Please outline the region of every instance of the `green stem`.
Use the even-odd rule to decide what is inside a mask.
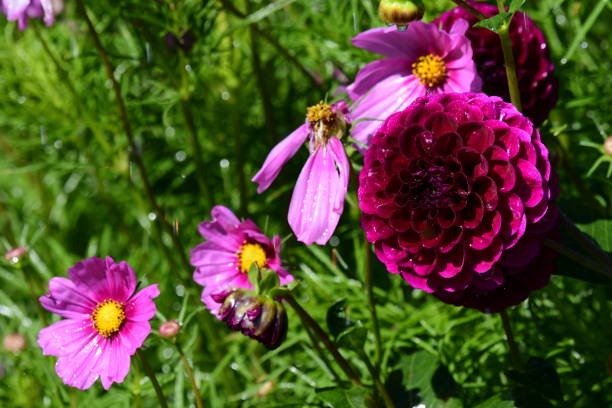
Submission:
[[[501,42],[505,63],[506,73],[510,97],[512,104],[516,107],[519,112],[522,112],[522,106],[516,71],[516,63],[512,48],[512,43],[509,32],[510,22],[502,26],[498,32]],[[504,5],[502,0],[497,0],[498,8],[500,13],[504,13],[505,11]]]
[[[137,352],[143,367],[144,371],[151,381],[157,396],[161,408],[167,408],[167,403],[155,374],[152,369],[141,350],[138,348]],[[80,2],[82,0],[76,0]]]
[[[135,139],[119,83],[115,77],[113,65],[87,12],[82,0],[76,0],[76,5],[79,12],[82,16],[87,26],[89,33],[94,41],[95,47],[101,59],[108,77],[111,82],[119,112],[119,115],[127,137],[130,148],[130,156],[137,168],[144,187],[145,193],[153,209],[164,229],[170,236],[187,274],[188,275],[181,274],[181,277],[186,283],[191,275],[193,269],[190,264],[181,241],[166,217],[164,212],[158,203],[156,199],[147,174],[145,166],[136,144]]]
[[[334,369],[329,360],[321,348],[318,341],[313,333],[311,328],[306,324],[305,329],[312,343],[315,350],[335,380],[339,385],[342,381],[339,376]]]
[[[369,358],[363,349],[359,348],[357,351],[361,358],[364,362],[369,371],[374,383],[376,388],[380,394],[382,398],[386,408],[394,408],[395,406],[392,400],[385,387],[381,382],[379,378],[379,373],[377,369],[373,366]]]
[[[464,1],[465,0],[453,0],[454,4],[455,3],[459,6],[465,9],[480,20],[483,20],[487,18],[484,14]]]
[[[326,347],[347,377],[357,386],[363,386],[362,382],[357,374],[350,365],[346,359],[342,356],[337,348],[333,343],[325,332],[320,326],[296,300],[291,293],[283,296],[283,297],[292,307],[296,311],[303,323],[311,328],[319,339],[323,342]]]
[[[379,370],[380,368],[382,357],[382,344],[379,323],[376,310],[376,307],[373,290],[372,272],[371,263],[371,245],[366,241],[365,248],[365,258],[364,262],[365,276],[364,278],[365,282],[367,297],[369,311],[372,322],[372,326],[375,337],[375,355],[376,369]]]
[[[598,4],[593,7],[591,12],[585,22],[574,36],[572,42],[569,47],[566,53],[562,59],[563,63],[565,63],[571,59],[580,44],[584,39],[599,17],[607,5],[609,0],[599,0]]]
[[[189,379],[195,396],[196,404],[197,408],[203,408],[203,405],[199,389],[196,382],[193,372],[192,368],[184,354],[182,348],[177,341],[175,344],[181,360],[184,366],[187,375]]]
[[[543,244],[554,250],[558,253],[564,256],[577,262],[583,266],[595,272],[602,274],[609,278],[612,278],[612,272],[611,268],[607,267],[596,262],[571,249],[556,241],[549,239],[545,239]]]
[[[504,330],[509,348],[510,356],[513,365],[515,369],[520,370],[523,368],[522,360],[520,354],[518,346],[515,340],[513,332],[511,326],[509,317],[506,310],[504,310],[500,312],[501,319]]]

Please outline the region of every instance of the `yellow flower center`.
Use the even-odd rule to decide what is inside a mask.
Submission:
[[[263,248],[258,244],[245,242],[241,247],[238,252],[238,256],[240,263],[240,271],[247,274],[250,268],[253,263],[256,263],[259,268],[263,268],[266,264],[267,257],[265,252]]]
[[[94,328],[102,335],[107,338],[119,332],[122,325],[126,318],[123,304],[111,299],[106,299],[105,301],[97,305],[92,315],[92,319],[94,323]]]
[[[439,57],[432,54],[419,57],[416,62],[411,65],[413,69],[412,73],[419,79],[421,84],[425,85],[431,88],[439,85],[445,81],[447,77],[447,68],[443,60]]]
[[[334,121],[335,117],[330,105],[328,105],[321,101],[316,105],[307,108],[307,120],[313,124],[318,122],[322,122],[329,125]]]

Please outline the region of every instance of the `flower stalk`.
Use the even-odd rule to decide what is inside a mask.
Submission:
[[[316,336],[321,340],[332,355],[346,376],[357,386],[364,386],[358,375],[350,365],[346,359],[342,356],[337,348],[333,343],[325,332],[320,326],[296,300],[290,292],[282,297],[284,298],[297,313],[304,324],[312,329]]]
[[[498,32],[500,39],[504,56],[507,80],[508,84],[511,102],[516,107],[519,112],[523,111],[518,83],[516,67],[516,63],[512,48],[512,43],[509,32],[510,22],[504,24]],[[503,0],[497,0],[498,7],[500,13],[504,13],[505,11]]]
[[[365,352],[362,348],[358,348],[357,351],[359,355],[366,365],[370,373],[376,388],[383,400],[384,404],[386,408],[394,408],[395,406],[392,399],[388,393],[385,387],[381,382],[379,378],[379,371],[374,367],[369,358]]]
[[[371,244],[366,241],[365,244],[365,258],[364,262],[365,276],[365,283],[368,302],[368,306],[372,322],[372,326],[375,338],[375,362],[376,370],[379,371],[382,359],[382,344],[379,323],[376,310],[376,307],[373,290],[373,284],[371,262]]]
[[[197,385],[194,375],[193,370],[190,364],[185,355],[179,342],[177,341],[175,345],[185,369],[185,371],[190,381],[191,385],[195,398],[197,408],[203,408],[203,403],[201,397],[199,388]]]
[[[143,367],[144,371],[151,381],[161,407],[164,408],[168,408],[167,403],[155,374],[148,362],[146,358],[140,349],[138,349],[137,352]]]
[[[192,273],[192,268],[187,257],[183,246],[173,227],[168,221],[153,192],[144,163],[137,147],[131,123],[129,119],[125,102],[122,95],[120,86],[114,74],[114,68],[97,32],[89,16],[82,0],[77,0],[76,3],[78,11],[83,18],[87,26],[89,33],[93,40],[97,51],[101,59],[108,77],[111,82],[119,112],[120,118],[129,143],[130,151],[130,157],[136,165],[143,183],[146,196],[165,231],[169,234],[178,253],[182,264],[188,277]],[[181,278],[185,280],[188,279],[181,273]]]
[[[505,332],[510,354],[510,358],[515,369],[521,370],[523,367],[522,359],[519,350],[518,345],[515,340],[515,339],[510,322],[510,320],[506,310],[502,310],[500,314],[504,331]]]
[[[480,20],[483,20],[487,18],[484,14],[464,1],[465,0],[452,0],[454,3],[463,8],[475,16]]]

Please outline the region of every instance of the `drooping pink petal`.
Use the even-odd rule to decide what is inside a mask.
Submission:
[[[87,319],[68,319],[62,320],[42,329],[39,333],[37,344],[41,348],[44,355],[59,356],[72,353],[81,348],[92,338],[98,334],[93,327],[91,320]]]
[[[363,67],[358,73],[353,83],[347,87],[347,92],[350,98],[354,101],[358,100],[377,84],[388,77],[393,76],[405,77],[411,74],[412,71],[411,62],[404,58],[388,58],[371,62]]]
[[[107,365],[102,363],[100,375],[104,389],[108,390],[113,382],[119,383],[123,382],[129,371],[130,365],[130,356],[125,347],[120,343],[118,336],[109,340],[104,347],[104,358],[101,360],[104,362],[108,361]]]
[[[261,193],[267,189],[277,177],[283,167],[291,157],[295,155],[298,150],[304,143],[308,135],[308,124],[303,124],[279,143],[271,150],[259,171],[251,180],[258,184],[257,192]]]
[[[327,242],[333,233],[339,220],[342,210],[339,203],[339,196],[342,195],[342,203],[346,192],[346,184],[344,180],[348,177],[346,169],[338,169],[335,156],[329,145],[336,138],[331,138],[327,146],[319,147],[308,159],[297,180],[289,208],[288,221],[298,240],[308,245],[314,242],[323,246]],[[339,164],[343,167],[347,163],[343,162]],[[343,149],[341,145],[334,150]]]
[[[62,378],[64,383],[82,390],[89,388],[98,377],[100,372],[101,368],[97,363],[101,356],[103,351],[101,344],[107,340],[97,333],[88,338],[86,343],[73,353],[69,354],[65,354],[59,357],[56,364],[56,371],[59,377]]]

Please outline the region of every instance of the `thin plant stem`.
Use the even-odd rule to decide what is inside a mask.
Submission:
[[[167,403],[155,374],[152,369],[141,350],[138,348],[137,353],[142,364],[142,366],[146,374],[150,379],[156,393],[159,403],[162,408],[167,408]],[[80,2],[82,0],[76,0]]]
[[[267,140],[271,145],[275,140],[277,133],[276,124],[274,116],[274,109],[272,103],[272,98],[266,79],[264,70],[262,64],[259,48],[258,34],[252,25],[250,29],[251,57],[252,65],[261,99],[265,118],[265,122],[267,130]]]
[[[334,369],[329,360],[327,356],[321,348],[317,339],[313,333],[311,328],[305,324],[305,329],[312,343],[315,350],[319,356],[338,384],[343,383],[339,376]]]
[[[592,260],[556,241],[549,239],[545,239],[543,244],[554,250],[558,253],[564,256],[577,262],[583,266],[595,272],[602,274],[609,278],[612,278],[612,268],[607,267],[596,262]]]
[[[364,249],[364,277],[369,311],[372,322],[372,326],[375,338],[375,366],[378,371],[380,368],[382,357],[382,344],[379,324],[373,290],[373,281],[371,263],[371,245],[366,241]]]
[[[516,342],[511,326],[509,317],[506,310],[502,310],[500,314],[504,331],[506,335],[511,360],[514,367],[518,370],[522,369],[523,365],[518,346]]]
[[[593,26],[609,2],[609,0],[600,0],[592,9],[590,14],[574,36],[572,41],[570,45],[567,50],[566,54],[563,56],[562,61],[566,62],[570,60],[574,54],[578,47],[584,40],[587,34]]]
[[[511,102],[519,112],[522,112],[522,106],[516,71],[516,63],[512,47],[512,41],[509,32],[510,24],[508,23],[502,26],[498,32],[500,39],[505,62],[506,73],[509,91]],[[504,13],[505,11],[503,0],[497,0],[498,8],[500,13]]]
[[[483,20],[487,18],[484,14],[464,1],[465,0],[453,0],[454,4],[455,3],[459,6],[465,9],[480,20]]]
[[[344,358],[325,332],[320,326],[296,300],[290,292],[282,297],[292,306],[292,308],[296,311],[303,323],[311,328],[315,334],[324,344],[347,377],[356,385],[363,386],[363,385],[357,373],[353,369],[345,358]]]
[[[94,41],[95,47],[103,63],[107,75],[111,82],[119,112],[119,115],[130,146],[130,156],[137,168],[144,187],[146,196],[164,229],[170,236],[174,246],[179,255],[181,262],[184,267],[186,275],[184,273],[179,276],[186,282],[192,271],[192,268],[186,255],[185,250],[177,234],[167,219],[155,196],[148,177],[144,163],[138,149],[119,83],[115,77],[113,65],[87,12],[82,0],[76,0],[77,9],[86,23],[89,33]]]
[[[195,396],[196,404],[197,408],[203,408],[203,405],[199,389],[196,382],[193,372],[192,368],[184,354],[182,348],[177,341],[175,344],[181,360],[184,366],[187,375],[189,379]]]
[[[394,408],[395,406],[392,400],[385,387],[381,382],[379,376],[379,372],[372,364],[369,358],[363,349],[359,348],[357,351],[361,358],[363,360],[371,375],[375,386],[377,390],[380,394],[382,398],[386,408]]]

